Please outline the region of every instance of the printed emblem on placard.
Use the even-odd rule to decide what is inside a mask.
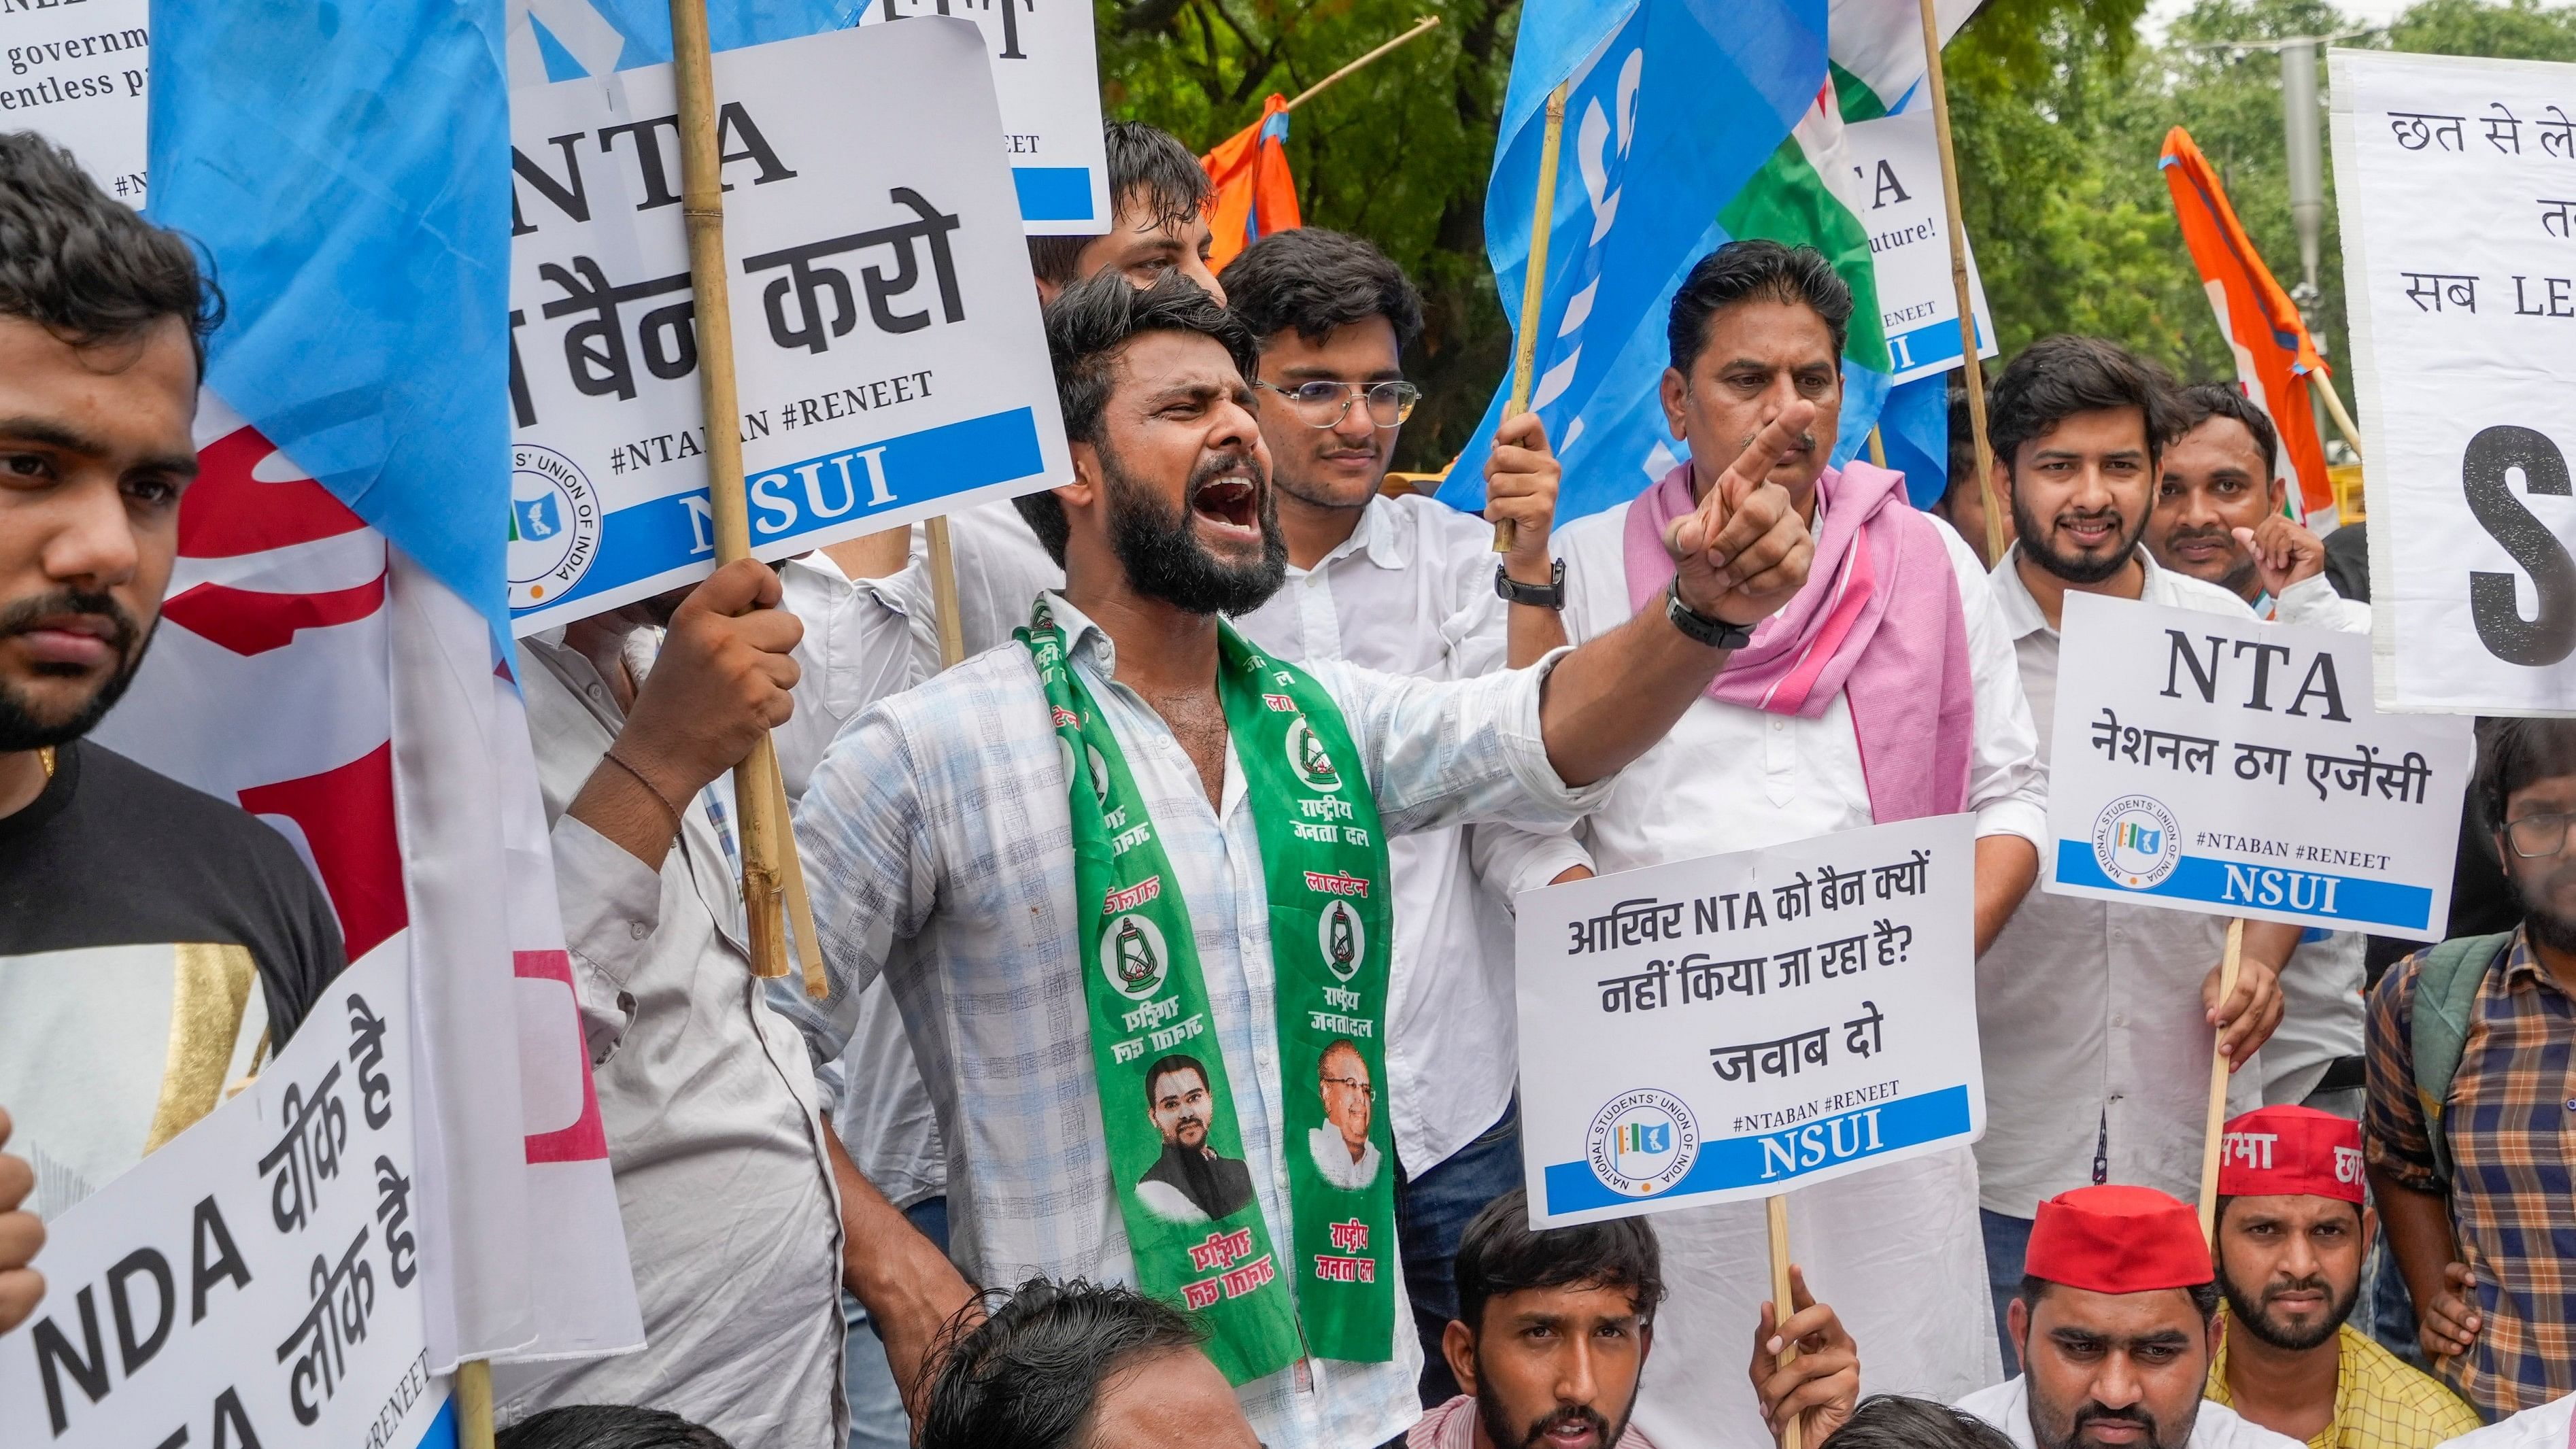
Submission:
[[[1311,787],[1323,792],[1336,792],[1342,787],[1342,779],[1330,757],[1304,717],[1300,716],[1289,724],[1285,740],[1289,761],[1300,778]]]
[[[2150,889],[2167,879],[2182,859],[2179,826],[2171,811],[2158,800],[2144,795],[2129,795],[2110,802],[2097,817],[2092,844],[2099,867],[2114,882],[2129,889]]]
[[[563,596],[573,589],[598,557],[602,521],[599,497],[585,473],[562,453],[538,445],[514,444],[507,557],[511,607],[522,610]]]
[[[1100,947],[1100,964],[1109,982],[1123,994],[1138,1001],[1157,995],[1163,986],[1168,968],[1168,948],[1157,923],[1141,914],[1128,914],[1117,917],[1105,928]]]
[[[1687,1176],[1700,1148],[1699,1134],[1689,1109],[1677,1096],[1657,1089],[1639,1088],[1612,1098],[1593,1118],[1587,1137],[1586,1158],[1596,1178],[1613,1191],[1628,1197],[1650,1197],[1668,1190]]]
[[[1329,903],[1322,912],[1319,921],[1319,944],[1328,967],[1340,981],[1347,983],[1354,977],[1364,960],[1367,945],[1363,923],[1355,910],[1345,901],[1337,899]]]

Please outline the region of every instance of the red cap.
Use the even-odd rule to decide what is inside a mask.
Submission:
[[[2359,1122],[2303,1106],[2284,1105],[2259,1109],[2227,1122],[2220,1152],[2219,1193],[2225,1196],[2301,1195],[2334,1198],[2358,1204],[2363,1202],[2363,1157]]]
[[[2159,1191],[2137,1186],[2105,1185],[2077,1189],[2040,1203],[2027,1248],[2026,1273],[2052,1283],[2108,1294],[2126,1294],[2196,1286],[2213,1281],[2211,1260],[2194,1209]]]

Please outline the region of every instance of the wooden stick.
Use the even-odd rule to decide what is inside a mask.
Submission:
[[[694,297],[714,541],[719,564],[751,556],[723,233],[723,207],[706,0],[670,0],[683,178],[683,208]],[[785,976],[787,969],[777,852],[794,847],[785,830],[785,796],[773,744],[765,735],[735,770],[737,827],[742,845],[743,886],[753,970],[761,977]]]
[[[2205,1128],[2204,1149],[2199,1198],[2199,1219],[2205,1240],[2214,1240],[2214,1220],[2230,1061],[2214,1050]],[[2245,921],[2240,917],[2228,921],[2220,979],[2220,998],[2222,1006],[2232,994],[2239,976]]]
[[[452,1391],[458,1410],[458,1449],[493,1449],[495,1438],[494,1411],[489,1362],[484,1360],[466,1360],[458,1364],[452,1382]]]
[[[1958,175],[1944,75],[1935,0],[1919,0],[1929,84],[1945,199],[1945,218],[1949,233],[1954,285],[1958,301],[1965,379],[1978,484],[1987,491],[1986,531],[1990,564],[2003,560],[2006,503],[1993,478],[1993,457],[1988,437],[1986,407]]]
[[[943,670],[962,662],[965,655],[952,541],[947,517],[929,518],[925,527],[936,630]]]
[[[2310,379],[2312,388],[2318,392],[2328,414],[2359,460],[2363,451],[2356,424],[2346,409],[2329,377],[2320,374]]]
[[[1766,1198],[1766,1206],[1775,1331],[1792,1315],[1791,1263],[1785,1193]],[[1801,1449],[1803,1425],[1801,1416],[1785,1426],[1780,1439],[1781,1449]],[[1796,1343],[1783,1335],[1783,1347],[1777,1359],[1778,1366],[1787,1367],[1799,1355]]]
[[[1373,63],[1394,50],[1427,33],[1441,23],[1438,15],[1426,15],[1407,31],[1385,42],[1336,70],[1286,103],[1282,110],[1291,112],[1341,80]]]
[[[1552,91],[1547,103],[1520,322],[1515,348],[1512,390],[1503,416],[1506,420],[1528,411],[1545,284],[1545,275],[1564,116],[1571,82],[1570,78]],[[1493,552],[1506,554],[1515,545],[1516,525],[1507,519],[1494,521]]]
[[[1873,425],[1867,437],[1867,447],[1872,464],[1881,468],[1886,467],[1886,455],[1881,430],[1877,425]]]

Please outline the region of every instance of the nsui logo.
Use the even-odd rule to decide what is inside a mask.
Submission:
[[[512,450],[513,470],[507,553],[510,602],[514,609],[529,609],[567,594],[585,575],[598,554],[603,519],[600,501],[585,473],[566,455],[540,446],[519,443]]]
[[[2149,889],[2163,882],[2181,861],[2180,832],[2173,814],[2159,801],[2149,796],[2133,795],[2114,800],[2099,814],[2091,837],[2098,866],[2113,882],[2131,889]]]
[[[1613,1098],[1594,1116],[1587,1137],[1587,1160],[1597,1179],[1615,1192],[1632,1197],[1653,1196],[1670,1188],[1685,1177],[1696,1158],[1700,1142],[1695,1122],[1685,1104],[1673,1094],[1650,1088],[1632,1090]]]

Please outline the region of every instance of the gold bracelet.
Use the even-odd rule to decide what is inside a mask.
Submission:
[[[618,755],[613,747],[605,753],[604,758],[625,771],[663,808],[670,819],[675,837],[685,832],[682,813],[639,769]]]

